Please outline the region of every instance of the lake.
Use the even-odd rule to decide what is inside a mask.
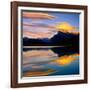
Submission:
[[[27,47],[23,47],[22,60],[22,68],[21,66],[22,73],[22,77],[29,77],[44,76],[48,76],[63,75],[74,75],[79,74],[79,52],[77,47],[74,48],[74,47],[57,46],[31,46],[29,47],[28,45]]]

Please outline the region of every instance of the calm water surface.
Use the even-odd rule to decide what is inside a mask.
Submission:
[[[26,48],[23,48],[23,53],[22,68],[22,76],[27,77],[43,76],[62,75],[72,75],[79,74],[79,54],[78,50],[74,49],[76,48],[70,47],[34,47],[36,48],[30,47],[32,48],[28,47],[24,47]]]

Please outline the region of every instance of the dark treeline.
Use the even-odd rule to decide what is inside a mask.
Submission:
[[[59,33],[52,38],[50,39],[35,39],[23,38],[23,46],[79,46],[79,34],[76,35],[67,33],[57,32]]]

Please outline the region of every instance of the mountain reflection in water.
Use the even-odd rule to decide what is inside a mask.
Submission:
[[[55,47],[49,48],[51,47],[47,48],[49,47],[44,48],[40,47],[42,48],[37,48],[38,47],[34,48],[23,48],[23,54],[22,69],[22,76],[25,77],[43,76],[62,75],[70,75],[79,74],[79,54],[78,50],[72,47]]]

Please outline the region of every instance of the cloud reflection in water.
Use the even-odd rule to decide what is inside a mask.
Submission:
[[[74,74],[78,74],[79,72],[79,54],[75,53],[74,54],[64,55],[60,56],[60,54],[53,51],[54,50],[48,49],[31,49],[27,51],[24,51],[23,54],[22,70],[23,76],[27,77],[36,76],[42,76],[57,75],[63,75]],[[58,51],[60,49],[59,47]]]

